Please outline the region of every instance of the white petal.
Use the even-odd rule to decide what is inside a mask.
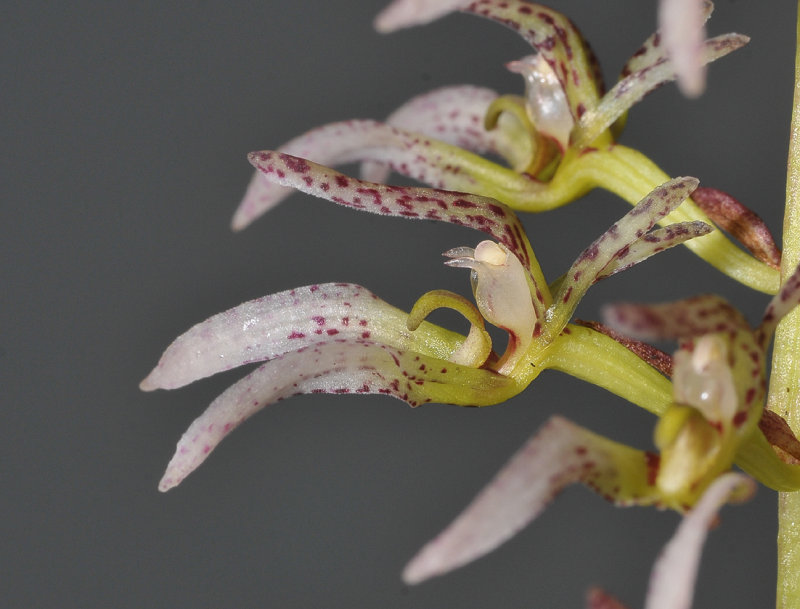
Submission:
[[[720,477],[710,485],[694,508],[684,517],[674,536],[663,550],[652,571],[645,609],[688,609],[691,605],[700,557],[708,530],[722,505],[733,498],[738,501],[748,499],[755,490],[755,483],[749,478],[741,474],[729,473]]]

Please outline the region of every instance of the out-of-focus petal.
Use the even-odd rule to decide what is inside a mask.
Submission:
[[[589,145],[604,131],[631,107],[646,95],[660,86],[677,78],[674,64],[662,55],[654,55],[654,62],[638,69],[621,80],[605,95],[597,106],[585,112],[572,133],[572,144],[580,149]],[[750,39],[746,36],[730,33],[706,40],[703,44],[700,57],[703,65],[714,61],[747,44]]]
[[[175,340],[165,351],[156,367],[142,383],[141,388],[145,390],[178,388],[196,380],[242,365],[265,360],[307,347],[322,340],[342,339],[375,341],[401,349],[412,350],[445,360],[464,341],[462,336],[426,322],[412,332],[406,329],[407,314],[382,300],[365,288],[352,284],[330,283],[297,288],[246,302],[196,325]]]
[[[263,151],[249,154],[250,161],[269,180],[345,206],[376,214],[447,222],[476,229],[487,234],[507,247],[531,273],[534,283],[538,285],[547,285],[519,220],[511,209],[498,202],[485,197],[458,192],[424,188],[390,186],[358,180],[312,162],[274,151]]]
[[[374,28],[381,33],[389,33],[402,28],[426,24],[470,4],[473,0],[395,0],[378,14],[374,21]]]
[[[441,87],[413,98],[392,113],[385,122],[389,125],[428,136],[477,154],[493,154],[504,158],[513,168],[526,167],[532,155],[530,136],[524,129],[520,129],[516,121],[505,114],[501,115],[494,129],[487,130],[484,126],[484,119],[490,106],[499,96],[490,89],[468,85]],[[363,179],[375,182],[385,182],[390,170],[387,165],[366,160],[362,165],[361,175]]]
[[[580,300],[591,285],[601,277],[609,265],[625,266],[639,262],[628,255],[632,254],[631,245],[646,236],[647,231],[681,204],[697,186],[698,182],[695,178],[686,177],[674,179],[660,186],[654,190],[582,252],[570,268],[554,297],[554,305],[548,313],[548,320],[553,331],[561,331]]]
[[[242,422],[266,406],[284,398],[303,393],[355,393],[368,394],[381,393],[399,398],[414,406],[431,401],[484,405],[506,399],[520,390],[511,379],[485,370],[469,368],[420,354],[366,341],[348,341],[340,339],[310,345],[270,360],[225,391],[191,425],[182,437],[159,485],[162,492],[175,486],[202,463],[221,440]]]
[[[741,502],[751,497],[755,490],[755,484],[749,477],[734,473],[729,473],[721,476],[710,485],[694,508],[685,516],[674,536],[665,547],[655,564],[651,576],[645,609],[688,609],[692,601],[701,552],[709,529],[722,505],[729,501]]]
[[[621,333],[644,340],[672,340],[717,332],[741,330],[749,327],[740,312],[718,295],[708,294],[668,303],[647,305],[632,303],[617,303],[604,307],[603,314],[606,323]]]
[[[658,457],[614,442],[558,417],[553,417],[502,469],[456,520],[417,554],[403,571],[403,580],[410,584],[419,583],[431,577],[443,574],[482,556],[506,541],[540,514],[549,502],[567,485],[579,481],[586,484],[608,499],[622,505],[653,503],[656,499],[652,485],[658,466]]]
[[[705,35],[704,24],[707,18],[707,7],[710,3],[703,0],[661,0],[659,4],[658,19],[664,47],[672,62],[676,73],[678,86],[686,97],[698,97],[705,89],[705,65],[701,58],[702,46]]]

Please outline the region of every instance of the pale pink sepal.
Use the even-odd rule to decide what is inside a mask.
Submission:
[[[302,393],[357,394],[385,394],[401,399],[413,407],[440,397],[442,387],[458,385],[467,400],[476,399],[476,395],[490,395],[511,380],[485,370],[469,368],[411,351],[406,351],[364,340],[347,340],[334,337],[271,359],[223,392],[187,430],[180,440],[159,486],[161,492],[173,488],[202,463],[223,438],[245,420],[268,405],[285,398]]]
[[[309,131],[291,140],[279,148],[281,152],[304,158],[308,158],[324,165],[336,165],[364,159],[365,149],[374,144],[379,137],[378,132],[385,126],[375,121],[367,120],[353,120],[329,124]],[[295,190],[264,179],[257,170],[253,175],[246,192],[232,219],[232,228],[237,231],[243,229],[260,216],[274,207]]]
[[[444,87],[416,96],[401,106],[385,120],[388,125],[424,135],[481,155],[489,153],[502,157],[513,167],[524,169],[523,164],[529,163],[532,152],[529,134],[514,121],[502,113],[495,128],[490,130],[484,129],[484,118],[491,103],[498,97],[497,93],[489,89],[468,85]],[[362,163],[361,174],[363,179],[374,182],[385,182],[390,172],[389,165],[372,161]]]
[[[439,535],[423,547],[403,570],[403,580],[409,584],[415,584],[458,568],[488,553],[510,538],[537,517],[561,490],[574,482],[583,481],[614,499],[611,495],[622,484],[635,483],[642,491],[637,502],[652,503],[653,497],[647,496],[646,481],[647,455],[599,436],[561,417],[552,417],[512,458],[459,516]]]
[[[755,491],[755,482],[744,474],[728,473],[719,477],[710,485],[696,505],[686,514],[673,537],[665,547],[655,564],[651,576],[645,609],[688,609],[692,601],[701,552],[709,529],[722,505],[731,500],[740,502],[749,498]]]
[[[365,288],[352,284],[330,283],[297,288],[246,302],[196,325],[176,339],[165,351],[156,367],[140,385],[143,390],[178,388],[199,379],[245,364],[267,360],[291,351],[296,351],[323,340],[343,339],[352,340],[370,340],[400,348],[411,348],[445,360],[463,338],[426,323],[413,332],[405,330],[407,314],[382,300]]]
[[[394,0],[378,14],[374,21],[374,28],[381,33],[389,33],[396,30],[417,25],[423,25],[470,4],[473,0]]]
[[[706,4],[705,0],[661,0],[659,4],[658,16],[662,42],[673,64],[680,90],[688,97],[698,97],[705,89],[705,66],[702,60],[702,45],[705,38]]]

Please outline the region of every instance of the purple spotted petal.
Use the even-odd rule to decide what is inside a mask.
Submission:
[[[714,230],[712,226],[701,221],[693,221],[673,224],[654,230],[646,234],[640,239],[632,244],[627,252],[622,253],[614,260],[598,275],[597,280],[603,279],[629,268],[660,252],[673,247],[691,239],[705,235]]]
[[[672,62],[676,73],[679,88],[687,97],[698,97],[705,87],[705,67],[702,61],[702,47],[705,36],[704,24],[710,12],[709,7],[711,3],[704,0],[660,0],[658,14],[660,31],[662,35],[664,47]]]
[[[665,547],[653,568],[646,600],[645,609],[688,609],[691,605],[701,552],[708,532],[721,506],[733,498],[738,501],[746,500],[755,492],[755,485],[753,480],[741,474],[729,473],[720,477],[712,483],[695,506],[683,519],[674,536]]]
[[[621,333],[645,340],[673,340],[698,336],[711,333],[745,329],[749,327],[740,312],[718,295],[708,294],[670,303],[646,305],[631,303],[619,303],[603,307],[603,317],[608,324]]]
[[[464,339],[459,335],[424,322],[414,333],[406,329],[407,314],[383,301],[363,287],[351,284],[320,284],[286,291],[244,303],[196,325],[174,341],[163,354],[158,364],[140,386],[145,390],[178,388],[199,379],[245,364],[262,361],[327,340],[339,339],[375,341],[402,349],[411,349],[445,360]]]
[[[501,470],[452,524],[420,551],[404,569],[403,578],[410,585],[447,572],[483,556],[510,538],[539,515],[550,501],[567,485],[581,481],[613,501],[625,495],[624,503],[652,503],[655,497],[650,480],[654,480],[658,457],[613,442],[559,417],[553,417]]]
[[[630,74],[618,82],[602,99],[599,104],[584,114],[573,131],[572,138],[573,145],[579,148],[588,146],[604,131],[632,106],[637,103],[646,95],[662,85],[676,79],[675,65],[663,55],[656,55],[653,63],[645,66]],[[749,38],[739,34],[726,34],[704,41],[701,57],[703,65],[714,61],[743,46],[749,42]]]
[[[426,24],[447,14],[468,5],[473,0],[395,0],[381,11],[374,21],[374,28],[381,33],[388,33],[403,28]]]
[[[378,161],[389,166],[396,172],[438,188],[470,192],[486,196],[493,196],[497,188],[511,187],[510,196],[519,191],[521,181],[524,186],[535,182],[511,170],[495,165],[476,155],[460,148],[420,134],[373,121],[349,121],[330,125],[314,130],[278,150],[284,154],[310,159],[323,165],[368,160]],[[238,231],[288,195],[292,190],[277,186],[271,179],[266,181],[261,177],[252,180],[245,198],[235,213],[232,225]],[[492,171],[485,171],[488,165]],[[301,190],[300,186],[290,184]]]
[[[594,282],[601,277],[609,266],[613,269],[615,265],[625,266],[633,244],[646,237],[647,232],[658,222],[679,206],[697,186],[698,182],[695,178],[685,177],[674,179],[656,188],[587,248],[581,254],[567,272],[554,299],[553,314],[551,318],[551,331],[560,331],[567,322],[579,301]]]
[[[467,85],[440,88],[413,98],[390,115],[385,122],[389,125],[428,136],[477,154],[494,154],[507,160],[512,167],[517,167],[524,162],[530,162],[531,144],[529,134],[520,129],[516,122],[501,114],[497,126],[491,130],[484,129],[484,118],[491,103],[497,98],[497,94],[489,89]],[[391,169],[385,164],[367,161],[362,164],[361,175],[363,179],[375,182],[385,182]]]
[[[770,302],[764,315],[763,320],[759,328],[759,333],[764,341],[768,340],[774,332],[779,321],[800,303],[800,265],[786,281],[785,281],[780,290],[773,298]]]
[[[446,401],[453,393],[453,386],[458,388],[457,394],[468,404],[481,405],[509,397],[503,392],[514,384],[510,379],[485,370],[468,368],[424,355],[370,342],[338,339],[306,346],[296,351],[275,357],[232,386],[217,398],[183,435],[160,483],[159,488],[163,492],[177,485],[190,473],[200,465],[223,438],[242,422],[266,406],[284,398],[303,393],[334,393],[388,394],[401,399],[414,406],[431,401]]]
[[[249,158],[252,164],[270,180],[284,186],[291,186],[306,193],[349,207],[376,214],[418,219],[436,220],[473,228],[489,235],[512,251],[532,274],[534,282],[538,285],[546,285],[520,221],[509,207],[491,199],[463,193],[423,188],[390,186],[358,180],[312,162],[278,152],[263,151],[249,154]]]
[[[603,91],[603,82],[599,66],[591,50],[574,24],[564,15],[547,7],[522,0],[479,0],[467,6],[464,10],[493,20],[515,31],[540,53],[552,68],[562,85],[570,104],[570,109],[575,120],[579,119],[587,109],[594,107]]]

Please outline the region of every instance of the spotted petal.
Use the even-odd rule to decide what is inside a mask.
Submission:
[[[319,342],[276,357],[258,368],[220,395],[183,435],[160,483],[159,489],[165,491],[175,486],[202,463],[221,440],[242,422],[266,406],[284,398],[303,393],[381,393],[399,398],[414,406],[431,401],[476,405],[483,405],[504,400],[518,392],[519,388],[508,378],[485,370],[466,367],[411,351],[406,351],[369,341],[339,339]]]
[[[677,178],[658,187],[644,198],[629,212],[613,225],[587,248],[572,265],[561,283],[548,319],[554,329],[560,330],[572,314],[579,301],[594,282],[622,267],[628,267],[642,260],[634,256],[654,253],[646,248],[630,248],[638,241],[645,238],[648,231],[658,222],[679,206],[691,193],[696,187],[698,182],[695,178]]]
[[[749,327],[740,312],[718,295],[708,294],[668,303],[647,305],[632,303],[617,303],[604,307],[603,316],[608,324],[621,333],[644,340],[672,340],[719,332],[741,330]]]
[[[511,537],[540,514],[549,502],[566,486],[575,482],[583,482],[607,498],[619,504],[651,504],[657,499],[652,482],[658,466],[658,457],[614,442],[558,417],[553,417],[504,467],[453,523],[419,552],[404,570],[403,577],[407,583],[414,584],[457,568],[489,552]]]
[[[703,236],[714,230],[712,226],[701,221],[692,221],[673,224],[652,231],[646,234],[640,239],[632,243],[626,256],[617,258],[608,264],[598,276],[597,280],[603,279],[617,273],[625,270],[645,260],[655,254],[697,237]]]
[[[661,54],[653,54],[653,63],[645,65],[623,78],[605,95],[597,106],[590,109],[580,119],[572,134],[573,145],[579,148],[588,146],[632,106],[653,90],[666,83],[676,79],[676,69],[672,61]],[[700,58],[703,65],[714,61],[747,44],[750,39],[746,36],[730,33],[704,41]]]
[[[307,348],[323,340],[372,340],[399,349],[415,351],[444,360],[464,341],[462,336],[424,321],[413,333],[406,328],[407,314],[382,300],[365,288],[352,284],[331,283],[298,288],[246,302],[196,325],[175,340],[163,354],[158,364],[140,386],[145,390],[178,388],[199,379],[242,365],[271,359],[289,352]]]
[[[297,156],[328,164],[368,160],[377,161],[387,165],[394,171],[435,187],[466,192],[508,200],[515,200],[520,191],[537,190],[533,180],[456,146],[419,134],[373,121],[350,121],[343,123],[336,123],[311,132],[315,148],[298,152],[307,141],[299,138],[293,142],[291,156]],[[234,216],[233,225],[235,229],[241,229],[292,191],[284,188],[276,189],[275,184],[265,185],[254,179]],[[321,154],[323,142],[328,157]],[[287,155],[287,145],[278,152]]]
[[[530,272],[534,283],[540,286],[547,286],[520,222],[512,210],[499,202],[483,197],[463,193],[423,188],[390,186],[358,180],[312,162],[278,152],[263,151],[249,154],[250,162],[268,179],[284,186],[291,186],[309,194],[349,207],[372,213],[415,219],[425,219],[447,222],[476,229],[489,235],[512,251]]]
[[[665,547],[653,568],[645,605],[646,609],[688,609],[691,605],[701,552],[708,532],[720,508],[728,501],[740,502],[749,498],[756,491],[753,480],[741,474],[729,473],[721,476],[710,485],[696,505],[684,518],[674,536]]]
[[[495,128],[488,130],[484,127],[484,119],[490,106],[499,96],[490,89],[468,85],[439,88],[413,98],[392,113],[385,121],[388,125],[424,135],[481,155],[488,153],[502,157],[514,168],[526,168],[532,156],[530,137],[524,129],[520,129],[518,123],[506,113],[501,114]],[[385,182],[390,170],[387,165],[367,160],[362,165],[361,178],[375,182]]]

